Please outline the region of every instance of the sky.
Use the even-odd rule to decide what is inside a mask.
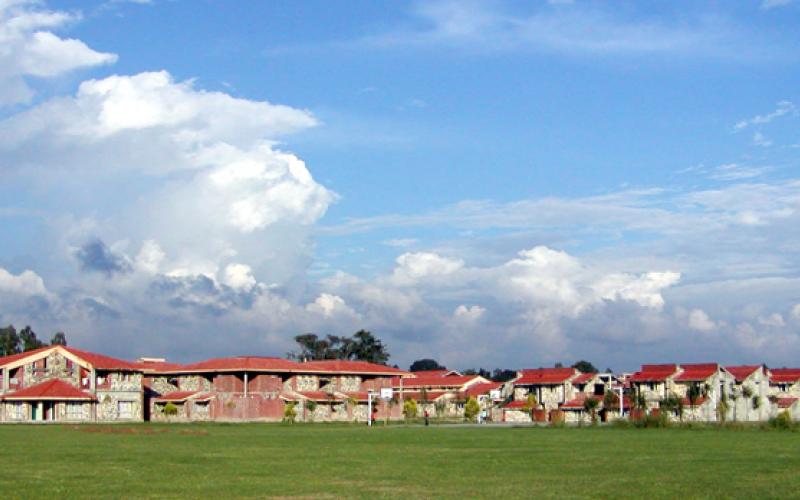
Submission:
[[[348,335],[367,328],[389,345],[390,363],[405,367],[418,358],[433,358],[451,368],[531,368],[584,360],[622,372],[652,362],[766,363],[770,366],[800,366],[800,2],[788,0],[727,2],[473,1],[382,2],[226,2],[175,0],[50,1],[0,0],[0,324],[31,325],[41,338],[63,329],[71,345],[120,357],[161,356],[177,362],[229,355],[286,355],[298,333]]]

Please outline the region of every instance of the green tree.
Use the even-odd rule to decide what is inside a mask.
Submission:
[[[379,364],[386,364],[390,357],[387,347],[384,343],[370,332],[362,329],[357,332],[352,336],[355,343],[354,351],[355,355],[353,359]]]
[[[30,326],[27,326],[19,332],[19,338],[22,343],[22,348],[23,352],[25,352],[43,347],[45,344],[38,339],[35,333]]]
[[[496,382],[505,382],[513,379],[517,377],[517,372],[514,370],[497,368],[493,371],[491,379]]]
[[[294,424],[296,419],[297,414],[295,409],[296,403],[294,402],[290,402],[285,405],[284,411],[284,421]]]
[[[317,334],[309,333],[295,336],[294,339],[300,350],[287,353],[291,359],[304,360],[319,360],[336,359],[365,361],[380,364],[386,364],[390,356],[385,345],[368,331],[360,330],[351,337],[343,337],[331,335],[321,338]]]
[[[597,420],[597,414],[596,416],[597,409],[599,405],[599,400],[593,397],[587,396],[584,400],[584,410],[590,414],[591,418],[592,424],[596,424]]]
[[[13,325],[10,325],[4,328],[0,328],[0,356],[6,356],[20,353],[20,340],[17,331]]]
[[[67,346],[67,342],[65,334],[62,332],[58,332],[53,335],[53,336],[50,342],[50,345],[54,345]]]
[[[417,417],[418,411],[418,406],[416,400],[412,399],[408,399],[404,402],[402,411],[407,422]]]
[[[590,362],[585,360],[580,360],[575,362],[571,367],[576,369],[583,373],[597,373],[598,371],[594,365]]]
[[[477,400],[473,397],[469,397],[465,403],[464,412],[464,416],[467,421],[474,421],[478,415],[480,411],[480,406]]]
[[[306,418],[313,422],[314,420],[314,414],[317,407],[317,402],[309,399],[304,402],[304,406],[306,413]]]
[[[414,361],[410,366],[409,371],[414,372],[420,371],[443,370],[448,369],[444,366],[439,364],[436,360],[428,358],[418,360]]]

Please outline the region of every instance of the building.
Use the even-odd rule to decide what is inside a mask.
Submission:
[[[0,422],[135,422],[144,420],[144,395],[142,381],[142,371],[137,364],[98,354],[87,352],[64,346],[47,346],[39,349],[0,358]]]

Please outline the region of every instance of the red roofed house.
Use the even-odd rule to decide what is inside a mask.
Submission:
[[[517,377],[508,383],[512,388],[512,401],[504,406],[504,421],[530,422],[531,418],[528,400],[530,395],[534,396],[539,407],[548,412],[560,409],[560,405],[574,398],[575,388],[572,383],[576,379],[583,374],[574,368],[544,368],[540,369],[525,369],[517,372]]]
[[[635,393],[643,395],[646,401],[647,409],[658,408],[660,401],[670,395],[674,390],[673,378],[679,373],[678,366],[674,364],[650,364],[646,365],[642,365],[641,370],[634,373],[629,377],[627,381]]]
[[[731,388],[734,384],[734,378],[721,365],[714,363],[703,363],[701,364],[679,364],[679,372],[672,379],[672,393],[682,399],[684,408],[684,416],[690,420],[711,422],[719,420],[718,410],[720,401],[723,396],[728,398],[728,409],[725,415],[725,420],[733,419],[734,408]],[[693,402],[689,398],[690,391],[693,386],[699,387],[702,395]]]
[[[604,407],[605,394],[609,391],[614,378],[612,374],[588,373],[581,373],[571,381],[574,391],[570,399],[562,403],[558,408],[564,412],[564,421],[569,423],[588,422],[591,415],[585,411],[585,401],[590,398],[598,401],[596,413],[600,421],[604,422],[611,418],[619,418],[620,413],[618,404],[619,398],[615,391],[612,398],[616,405],[609,408]]]
[[[471,396],[476,397],[482,409],[488,410],[491,405],[490,393],[501,386],[479,375],[458,375],[451,373],[429,375],[427,372],[410,372],[414,376],[407,378],[395,378],[392,385],[402,400],[413,399],[418,402],[418,416],[423,416],[426,410],[431,417],[448,418],[463,418],[466,399]]]
[[[299,362],[273,357],[241,356],[228,358],[219,358],[186,365],[179,365],[155,362],[144,367],[148,389],[151,396],[150,418],[154,420],[164,419],[234,421],[251,420],[278,421],[283,418],[286,404],[294,403],[298,420],[321,421],[366,421],[368,417],[367,405],[368,391],[377,392],[382,387],[391,387],[391,377],[409,375],[401,370],[367,362],[334,360]],[[391,410],[390,406],[375,399],[380,418]],[[178,417],[168,416],[165,411],[169,403],[178,408]]]
[[[771,404],[771,415],[774,416],[783,411],[788,411],[793,420],[800,420],[800,391],[800,369],[796,368],[769,369],[769,380],[770,386],[769,393],[769,397]]]
[[[137,364],[64,346],[47,346],[34,350],[0,358],[0,422],[101,422],[140,421],[144,420],[142,374]]]
[[[769,398],[769,377],[763,365],[744,365],[742,366],[726,366],[725,370],[733,377],[732,392],[736,397],[731,403],[736,421],[763,421],[768,419],[770,411]]]

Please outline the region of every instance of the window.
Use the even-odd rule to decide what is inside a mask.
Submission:
[[[119,418],[134,418],[134,408],[135,402],[131,401],[118,401],[118,414]]]

